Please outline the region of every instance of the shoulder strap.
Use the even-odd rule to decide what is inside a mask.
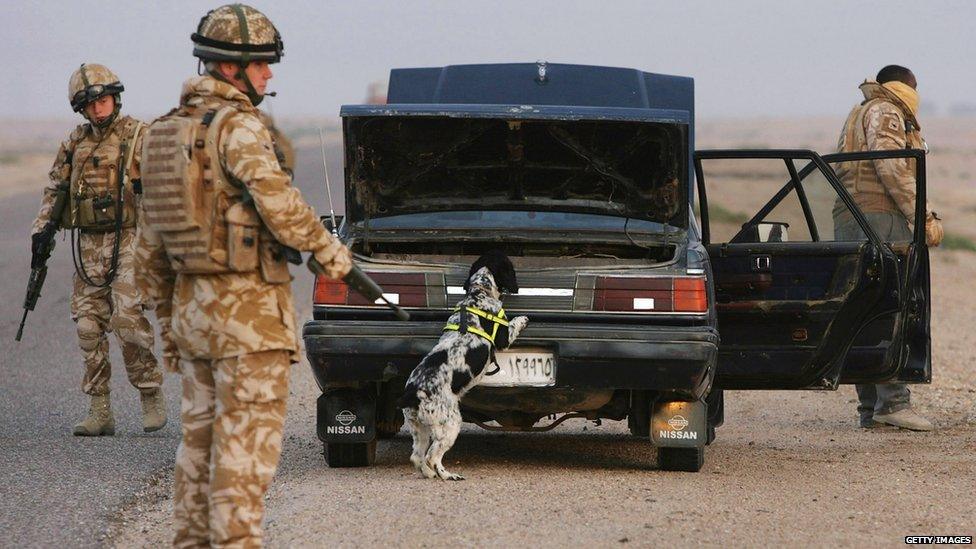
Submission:
[[[204,126],[206,130],[204,147],[215,165],[212,165],[210,169],[219,171],[223,180],[236,189],[243,189],[244,185],[225,170],[222,164],[219,148],[219,139],[224,126],[229,118],[240,111],[232,102],[220,107],[212,116],[209,112],[205,114],[206,123]],[[205,121],[201,119],[201,124]]]
[[[134,157],[135,143],[137,143],[140,136],[144,131],[146,127],[146,124],[140,121],[136,121],[134,129],[129,137],[123,140],[123,143],[129,143],[131,146],[126,147],[126,157],[124,160],[124,165],[127,176],[130,172]]]

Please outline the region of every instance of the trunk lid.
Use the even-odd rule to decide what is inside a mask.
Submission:
[[[460,211],[521,211],[589,213],[636,219],[687,228],[688,176],[688,125],[683,112],[646,109],[475,106],[453,105],[344,107],[346,213],[348,222],[367,226],[371,219],[409,214]]]

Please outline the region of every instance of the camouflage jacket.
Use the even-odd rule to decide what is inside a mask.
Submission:
[[[919,124],[915,118],[896,96],[875,82],[865,82],[860,88],[866,100],[853,108],[848,117],[838,142],[838,152],[881,151],[885,150],[922,149],[925,145],[919,132]],[[869,161],[841,163],[837,168],[837,174],[862,211],[866,212],[899,212],[913,224],[915,219],[916,184],[915,161],[910,159],[897,158]]]
[[[289,350],[297,362],[299,348],[294,307],[290,283],[273,284],[265,282],[260,271],[202,275],[173,272],[159,236],[145,223],[140,223],[138,252],[143,263],[138,279],[140,287],[154,299],[162,329],[165,363],[172,369],[177,354],[184,359],[220,359],[269,350]],[[329,248],[334,241],[280,166],[273,149],[272,138],[247,96],[232,86],[208,76],[190,78],[184,85],[181,100],[184,105],[221,107],[229,102],[235,102],[239,112],[228,118],[218,137],[219,165],[231,178],[245,185],[266,228],[278,242],[299,250],[316,252]]]
[[[271,115],[263,111],[258,111],[258,115],[262,122],[270,133],[273,139],[280,165],[286,173],[293,176],[296,163],[296,157],[294,147],[290,139],[276,125]]]
[[[119,116],[108,129],[103,130],[88,123],[77,126],[61,144],[49,174],[49,182],[44,191],[39,212],[32,226],[31,234],[39,233],[50,220],[58,187],[65,183],[81,183],[95,193],[109,193],[114,195],[117,170],[121,162],[121,145],[123,140],[129,141],[128,145],[132,158],[127,174],[128,181],[141,178],[141,163],[142,133],[135,134],[140,121],[128,116]],[[124,190],[124,203],[127,210],[124,217],[130,221],[137,210],[134,191],[130,182]]]

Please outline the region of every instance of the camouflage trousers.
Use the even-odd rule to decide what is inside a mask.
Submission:
[[[111,369],[107,333],[113,332],[119,343],[130,383],[142,392],[153,391],[162,384],[162,372],[153,353],[154,337],[152,326],[144,314],[143,301],[135,283],[135,229],[122,229],[116,275],[112,283],[104,288],[91,285],[75,271],[71,304],[71,315],[76,324],[80,347],[84,355],[85,373],[82,388],[89,396],[109,394]],[[115,236],[113,232],[80,234],[80,259],[89,280],[97,284],[102,282],[110,269]]]
[[[177,452],[175,474],[174,517],[176,532],[173,547],[258,547],[262,545],[264,496],[277,467],[281,450],[290,364],[290,351],[276,350],[214,360],[201,359],[180,361],[182,373],[182,440]]]
[[[878,384],[859,384],[855,386],[859,401],[858,410],[861,427],[870,427],[874,422],[873,418],[875,414],[887,414],[911,408],[911,393],[907,384],[894,382]],[[869,212],[864,214],[871,227],[884,242],[911,242],[914,236],[906,218],[898,212]],[[835,218],[835,236],[840,240],[867,240],[866,235],[852,218],[839,221]]]

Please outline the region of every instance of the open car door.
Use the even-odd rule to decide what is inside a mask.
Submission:
[[[835,388],[838,383],[879,382],[894,379],[927,381],[930,375],[928,339],[928,259],[923,230],[916,229],[908,238],[882,240],[873,224],[876,215],[863,213],[831,165],[851,169],[852,163],[895,159],[913,160],[918,169],[917,195],[924,220],[924,157],[921,151],[899,151],[834,155],[825,158],[806,150],[718,150],[696,152],[695,159],[703,240],[710,256],[721,342],[716,384],[729,389],[765,389]]]
[[[882,162],[896,162],[914,176],[915,190],[914,215],[911,219],[897,211],[884,215],[867,212],[865,217],[873,230],[897,258],[897,283],[890,293],[898,299],[889,299],[886,308],[876,311],[876,315],[856,334],[851,350],[847,354],[841,374],[841,383],[855,383],[894,380],[909,382],[931,382],[930,281],[929,254],[926,239],[924,222],[913,223],[926,218],[926,191],[925,152],[917,149],[910,150],[861,152],[825,155],[823,158],[843,182],[848,174],[855,173],[858,169]]]

